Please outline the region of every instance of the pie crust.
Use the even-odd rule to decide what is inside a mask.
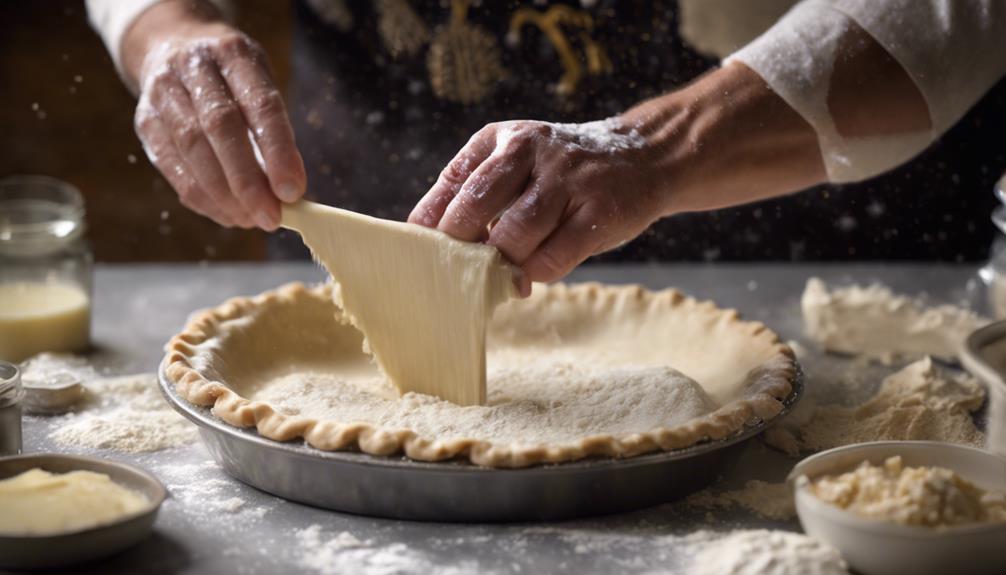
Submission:
[[[603,370],[627,366],[642,369],[665,368],[669,377],[681,372],[701,387],[711,408],[687,420],[626,433],[593,432],[580,436],[564,434],[562,441],[506,441],[417,431],[387,422],[341,421],[295,413],[254,397],[259,382],[298,373],[301,369],[351,370],[350,357],[361,358],[362,335],[349,325],[331,319],[342,315],[332,299],[332,284],[309,287],[295,282],[253,297],[234,298],[217,307],[194,314],[183,331],[168,341],[164,363],[165,373],[182,398],[196,405],[211,406],[215,415],[235,427],[255,427],[262,436],[279,441],[302,440],[320,450],[356,450],[375,455],[403,454],[414,460],[435,461],[465,458],[476,464],[491,467],[518,468],[538,464],[567,462],[593,456],[625,457],[684,448],[703,441],[723,439],[779,414],[799,372],[792,350],[761,323],[741,320],[737,312],[687,297],[674,289],[652,292],[638,286],[609,286],[596,283],[536,285],[531,298],[510,300],[499,307],[488,328],[488,351],[499,361],[561,361]]]

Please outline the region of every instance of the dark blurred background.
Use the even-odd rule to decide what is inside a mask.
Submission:
[[[269,255],[265,233],[227,230],[182,208],[168,185],[149,164],[131,127],[135,101],[120,81],[99,37],[90,29],[81,0],[48,0],[44,2],[0,2],[0,128],[0,177],[17,174],[45,174],[69,181],[81,189],[87,200],[89,233],[98,261],[261,260]],[[988,216],[996,203],[990,190],[1006,167],[1006,81],[1002,81],[942,140],[910,164],[871,181],[850,186],[826,186],[795,196],[707,214],[688,214],[665,220],[620,250],[600,257],[605,260],[801,260],[894,259],[976,261],[986,257],[995,232]],[[235,3],[237,24],[266,47],[281,86],[300,85],[300,96],[292,89],[289,108],[299,134],[313,129],[316,99],[306,98],[313,72],[305,63],[318,54],[290,48],[311,35],[312,17],[299,1],[247,0]],[[416,174],[414,186],[393,206],[348,185],[342,191],[349,207],[379,216],[401,218],[435,172]],[[338,187],[345,182],[321,159],[308,167],[312,186]],[[694,55],[678,83],[690,80],[711,62]],[[619,105],[627,105],[641,96],[629,93]],[[548,120],[568,120],[560,117],[539,117]],[[298,80],[298,68],[307,70]],[[305,158],[314,151],[305,147]]]
[[[135,99],[122,84],[100,39],[90,28],[82,0],[49,0],[42,2],[0,2],[0,20],[4,27],[0,40],[0,177],[18,174],[44,174],[68,181],[78,187],[85,196],[90,238],[98,261],[258,260],[266,257],[265,233],[225,229],[181,207],[173,190],[149,163],[132,128]],[[261,0],[242,2],[238,23],[269,50],[280,84],[285,86],[289,68],[290,6],[288,1]]]

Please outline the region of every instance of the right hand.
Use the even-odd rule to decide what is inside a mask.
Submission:
[[[161,39],[145,41],[145,52],[135,78],[141,92],[135,115],[135,128],[149,158],[177,192],[183,205],[228,227],[277,229],[280,219],[280,201],[293,202],[303,195],[306,184],[305,170],[281,96],[271,76],[265,53],[254,41],[236,29],[220,22],[204,22],[194,26],[178,27]],[[257,160],[255,144],[261,153]]]

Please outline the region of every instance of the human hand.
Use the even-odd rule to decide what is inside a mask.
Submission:
[[[583,124],[553,124],[535,121],[514,121],[490,124],[475,134],[448,165],[409,216],[410,222],[438,229],[463,241],[487,241],[524,272],[519,290],[524,297],[530,293],[530,281],[551,281],[561,278],[589,256],[614,248],[638,235],[666,211],[653,151],[641,134],[613,119]]]
[[[475,134],[443,171],[437,181],[412,211],[408,221],[438,229],[465,241],[486,241],[524,271],[519,288],[522,296],[530,294],[530,281],[551,281],[561,278],[589,256],[614,248],[638,235],[657,219],[677,213],[710,210],[776,197],[815,185],[826,179],[816,134],[812,127],[746,65],[734,63],[709,73],[683,88],[643,102],[612,119],[584,124],[554,124],[532,121],[515,121],[491,124]]]
[[[305,170],[280,93],[273,81],[264,52],[252,39],[222,22],[190,22],[185,25],[163,26],[167,33],[133,40],[144,53],[134,77],[141,90],[135,116],[135,128],[149,158],[174,188],[184,205],[226,226],[274,230],[280,222],[280,201],[293,202],[303,195],[306,184]]]

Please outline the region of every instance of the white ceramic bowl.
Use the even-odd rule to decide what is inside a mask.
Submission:
[[[849,471],[865,460],[877,466],[890,456],[900,455],[907,466],[939,466],[951,469],[969,481],[987,490],[1006,491],[1006,460],[979,449],[937,442],[913,441],[893,441],[856,444],[832,449],[804,459],[791,471],[790,480],[795,482],[795,502],[800,521],[806,533],[836,547],[852,568],[866,575],[945,575],[951,573],[966,573],[972,575],[1006,573],[1006,523],[952,527],[939,529],[907,526],[885,521],[866,519],[818,499],[799,478],[805,476],[811,480],[822,475]]]

